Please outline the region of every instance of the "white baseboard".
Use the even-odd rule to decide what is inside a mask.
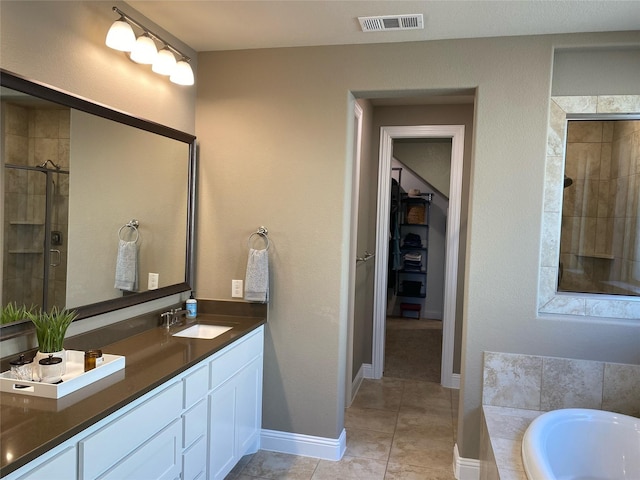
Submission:
[[[364,378],[373,378],[373,368],[371,364],[362,364],[355,377],[352,382],[351,392],[351,396],[348,407],[349,407],[355,398],[361,385]]]
[[[460,457],[457,445],[456,443],[454,446],[454,456],[453,463],[454,475],[457,480],[480,480],[480,460],[464,458]]]
[[[460,389],[460,374],[453,373],[451,377],[452,384],[451,388],[458,389]]]
[[[344,428],[338,439],[320,437],[284,432],[262,429],[261,436],[261,443],[260,448],[264,450],[297,455],[312,457],[326,460],[337,461],[341,459],[346,449],[346,431]]]
[[[364,365],[361,366],[352,382],[351,391],[351,396],[348,407],[349,407],[355,398],[361,385],[364,378]]]

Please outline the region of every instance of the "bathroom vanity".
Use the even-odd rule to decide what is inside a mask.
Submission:
[[[88,479],[158,478],[191,480],[224,478],[243,455],[258,450],[261,426],[264,318],[227,315],[198,315],[196,323],[232,326],[230,330],[212,339],[202,339],[174,336],[183,326],[152,328],[103,347],[104,352],[126,356],[126,367],[121,371],[57,400],[7,393],[0,395],[1,456],[0,477],[13,480],[45,478]]]

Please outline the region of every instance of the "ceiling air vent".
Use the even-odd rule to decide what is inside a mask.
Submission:
[[[358,17],[363,32],[395,30],[424,29],[423,14],[413,14],[411,15],[394,15],[380,16]]]

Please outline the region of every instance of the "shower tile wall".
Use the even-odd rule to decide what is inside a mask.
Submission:
[[[565,172],[573,180],[573,184],[564,190],[561,245],[561,260],[564,267],[559,290],[623,294],[630,295],[629,286],[637,290],[636,294],[640,294],[640,241],[636,233],[640,227],[638,220],[638,206],[640,199],[640,121],[571,121],[567,133],[566,160]]]
[[[45,211],[46,176],[39,172],[5,168],[4,173],[4,219],[3,304],[13,301],[29,306],[41,304],[43,283],[43,243]],[[70,120],[69,110],[26,107],[9,103],[2,103],[2,142],[3,164],[35,166],[49,159],[67,171],[69,166],[69,142]],[[56,248],[61,251],[62,261],[60,267],[51,269],[49,284],[50,305],[64,306],[66,294],[66,238],[68,219],[68,175],[56,173],[53,177],[55,185],[53,201],[53,214],[51,229],[63,232],[63,244]],[[41,253],[27,253],[35,251]]]

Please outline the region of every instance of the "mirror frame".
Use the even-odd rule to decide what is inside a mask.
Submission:
[[[72,308],[78,313],[76,321],[143,303],[171,295],[192,290],[195,272],[194,255],[194,239],[196,195],[197,157],[196,136],[116,110],[69,93],[37,81],[31,80],[0,68],[0,85],[27,94],[52,102],[169,138],[185,143],[189,146],[188,159],[188,184],[185,266],[185,277],[184,282],[117,298]],[[29,321],[24,321],[0,326],[0,340],[7,339],[21,334],[32,327]]]
[[[600,117],[607,114],[617,114],[619,119],[624,113],[633,116],[640,111],[640,95],[596,95],[594,96],[555,96],[550,98],[549,107],[549,118],[545,172],[544,198],[540,255],[537,312],[539,317],[548,314],[570,315],[574,318],[586,318],[628,320],[638,320],[640,316],[640,297],[604,294],[561,292],[557,291],[563,190],[566,128],[568,116],[574,119],[576,114],[594,114]]]

